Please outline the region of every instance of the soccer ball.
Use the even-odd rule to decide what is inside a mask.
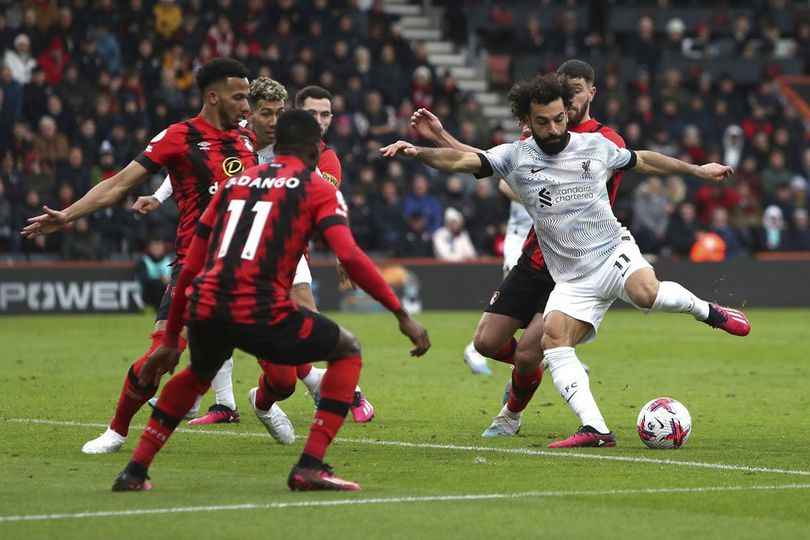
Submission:
[[[685,406],[676,400],[666,397],[659,397],[648,402],[640,411],[637,422],[637,430],[642,442],[650,448],[659,449],[679,448],[685,444],[691,433],[692,424],[691,417]]]

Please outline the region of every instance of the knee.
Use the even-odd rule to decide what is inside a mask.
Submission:
[[[486,331],[486,327],[483,328],[479,327],[476,331],[473,342],[474,347],[478,353],[486,357],[490,357],[498,353],[502,349],[505,344],[500,342],[497,338]]]
[[[519,373],[526,373],[534,371],[538,368],[542,360],[543,355],[541,350],[518,346],[518,347],[515,353],[515,367]]]
[[[636,284],[632,291],[628,291],[630,297],[637,306],[643,309],[648,309],[652,308],[658,295],[659,287],[659,282],[656,280],[646,281]]]
[[[345,347],[345,354],[349,356],[355,356],[359,357],[361,354],[361,344],[358,338],[352,334],[348,334]]]

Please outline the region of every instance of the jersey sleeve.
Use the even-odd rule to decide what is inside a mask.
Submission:
[[[314,214],[315,222],[321,234],[328,228],[334,225],[348,225],[348,208],[342,193],[338,190],[333,189],[323,182],[313,182],[314,191],[312,199],[314,206]]]
[[[515,142],[500,145],[490,149],[483,153],[479,154],[482,165],[481,171],[475,176],[479,178],[483,178],[494,175],[503,178],[507,177],[516,167],[519,147],[520,142]]]
[[[600,136],[600,140],[607,155],[606,160],[606,168],[610,170],[622,170],[631,168],[635,165],[636,159],[635,153],[625,148],[621,148],[612,141]]]
[[[183,152],[183,144],[180,132],[182,129],[181,124],[173,124],[155,136],[140,155],[134,159],[152,174],[154,174],[163,167],[170,163],[175,157]]]
[[[330,148],[326,148],[322,153],[318,166],[318,170],[322,177],[338,189],[341,187],[342,175],[342,170],[340,162],[335,151]]]

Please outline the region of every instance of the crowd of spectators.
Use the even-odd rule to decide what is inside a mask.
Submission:
[[[406,41],[396,18],[386,14],[380,0],[72,0],[0,0],[0,251],[22,257],[89,259],[133,257],[156,238],[172,241],[177,209],[169,202],[145,218],[128,211],[136,196],[151,193],[163,178],[156,177],[116,206],[71,226],[61,235],[25,241],[17,233],[27,218],[40,213],[43,203],[61,209],[119,170],[146,147],[150,138],[169,124],[197,114],[202,104],[192,76],[200,64],[218,55],[239,58],[256,76],[271,76],[286,86],[290,95],[310,83],[332,90],[334,118],[326,139],[341,157],[352,228],[362,248],[381,254],[406,257],[435,256],[450,260],[501,254],[508,204],[492,181],[478,182],[466,175],[439,175],[410,161],[382,160],[378,148],[399,138],[415,139],[407,124],[414,108],[428,107],[465,143],[484,148],[505,141],[501,130],[490,125],[473,95],[460,92],[452,75],[438,71],[429,61],[426,44]],[[696,161],[717,160],[732,164],[738,172],[728,185],[699,187],[692,178],[643,178],[627,174],[616,210],[647,252],[690,257],[698,237],[723,243],[728,256],[744,256],[756,250],[809,250],[806,192],[810,172],[810,149],[805,148],[805,128],[795,108],[781,99],[770,72],[754,87],[740,87],[733,78],[701,69],[700,59],[713,55],[810,55],[810,22],[797,22],[794,34],[778,35],[766,23],[734,22],[732,41],[716,42],[705,28],[683,28],[683,23],[643,17],[633,42],[611,44],[609,28],[577,29],[575,21],[562,26],[539,20],[513,21],[519,49],[557,47],[565,37],[565,54],[585,59],[614,52],[644,55],[635,74],[607,68],[600,76],[592,114],[621,132],[630,148],[650,148]],[[655,59],[669,53],[697,59],[687,71],[657,69]],[[449,36],[461,40],[464,32],[448,27]]]

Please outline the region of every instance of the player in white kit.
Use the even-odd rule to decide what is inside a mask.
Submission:
[[[508,94],[514,115],[531,127],[532,138],[498,146],[480,154],[445,148],[418,148],[403,140],[381,149],[386,158],[399,154],[419,160],[438,170],[503,177],[531,215],[549,272],[556,283],[542,316],[532,320],[515,353],[515,376],[538,383],[542,376],[541,361],[544,356],[556,387],[583,425],[570,438],[550,444],[551,448],[582,446],[615,446],[615,441],[590,391],[588,377],[576,355],[575,345],[592,341],[608,308],[618,297],[644,311],[687,313],[713,327],[741,336],[749,334],[751,325],[743,313],[703,301],[675,282],[659,282],[650,264],[643,258],[631,234],[616,219],[610,207],[606,184],[614,170],[631,168],[646,174],[691,174],[710,181],[720,181],[733,173],[730,167],[714,163],[697,166],[655,152],[626,150],[597,134],[568,132],[567,113],[574,92],[568,79],[552,73],[517,83]]]

